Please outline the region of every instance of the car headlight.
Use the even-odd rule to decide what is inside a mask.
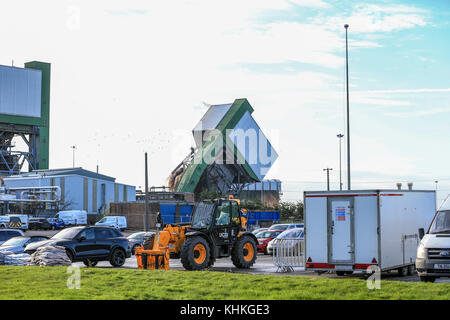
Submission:
[[[419,245],[417,249],[417,258],[421,258],[422,259],[426,258],[426,249],[422,243],[420,244]]]

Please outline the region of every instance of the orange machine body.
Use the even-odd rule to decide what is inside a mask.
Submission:
[[[167,225],[163,230],[156,233],[152,249],[145,249],[142,247],[138,247],[135,254],[137,261],[138,269],[160,269],[169,270],[170,266],[169,262],[171,253],[178,255],[186,238],[185,233],[187,226],[177,226]]]

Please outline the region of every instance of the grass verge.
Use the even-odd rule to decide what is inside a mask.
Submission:
[[[335,279],[301,276],[285,276],[238,274],[204,271],[196,272],[122,269],[90,268],[80,268],[81,278],[80,289],[67,289],[67,279],[72,275],[67,273],[67,267],[18,267],[0,266],[0,299],[43,299],[47,300],[64,299],[151,299],[205,300],[209,299],[220,300],[238,300],[242,299],[257,300],[348,299],[450,299],[450,283],[422,283],[387,281],[382,281],[380,290],[369,290],[366,285],[366,281],[361,279]]]

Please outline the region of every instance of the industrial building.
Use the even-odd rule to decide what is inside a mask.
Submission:
[[[109,213],[109,204],[113,202],[117,203],[124,202],[132,202],[136,200],[136,190],[135,186],[117,183],[115,178],[80,168],[69,168],[65,169],[39,170],[10,176],[4,178],[6,188],[33,187],[41,187],[56,186],[60,188],[62,208],[69,210],[84,210],[91,214],[104,213]]]
[[[0,200],[1,205],[0,213],[7,213],[17,211],[29,214],[47,214],[61,209],[72,210],[84,210],[91,214],[108,214],[110,203],[130,202],[136,200],[136,191],[134,186],[116,183],[115,178],[79,168],[57,169],[49,169],[49,144],[50,106],[50,64],[38,61],[26,62],[24,68],[0,65],[0,175],[4,180],[3,194]]]
[[[29,171],[49,168],[49,139],[50,95],[50,63],[34,61],[25,63],[25,68],[6,66],[0,65],[0,175],[10,175],[20,173],[25,163]],[[16,149],[14,140],[21,139],[26,147],[21,150]]]

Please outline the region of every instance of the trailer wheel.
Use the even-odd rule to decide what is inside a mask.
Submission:
[[[336,271],[336,275],[339,276],[344,276],[346,274],[345,271]]]
[[[399,275],[403,277],[408,275],[408,267],[401,267],[397,269],[399,274]]]
[[[201,270],[207,268],[209,264],[210,260],[210,250],[209,246],[207,242],[203,237],[199,236],[194,236],[186,239],[181,250],[180,257],[184,268],[188,270]]]
[[[237,240],[234,245],[232,251],[232,261],[234,265],[238,268],[249,268],[255,263],[256,259],[256,245],[254,241],[251,237],[247,236],[243,236]]]
[[[414,275],[416,271],[415,269],[415,265],[410,265],[408,268],[408,275]]]

